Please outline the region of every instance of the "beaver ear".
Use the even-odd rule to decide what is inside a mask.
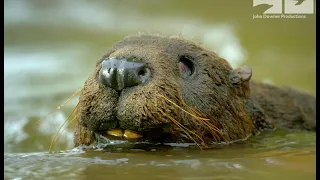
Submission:
[[[231,71],[229,77],[229,79],[232,84],[236,90],[236,93],[240,96],[248,97],[250,93],[249,82],[251,78],[252,74],[252,72],[251,68],[247,66],[242,66],[244,67],[237,68]]]
[[[248,81],[250,80],[252,75],[252,71],[250,67],[246,66],[245,66],[238,68],[231,71],[230,76],[230,80],[232,84],[241,84],[243,82]]]

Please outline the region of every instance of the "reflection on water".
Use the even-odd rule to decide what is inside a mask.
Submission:
[[[95,1],[74,0],[64,1],[18,0],[12,1],[6,0],[4,11],[4,105],[4,142],[5,178],[43,178],[88,178],[93,179],[119,177],[123,179],[213,179],[273,179],[277,178],[290,179],[308,179],[315,177],[315,133],[302,132],[298,133],[271,132],[263,136],[249,138],[248,142],[237,144],[227,148],[202,151],[177,147],[169,150],[143,151],[96,151],[84,153],[78,149],[51,154],[36,152],[46,152],[53,136],[77,102],[77,98],[38,124],[37,120],[66,100],[75,91],[82,86],[86,78],[93,70],[95,63],[112,44],[127,35],[140,32],[183,35],[202,43],[206,47],[215,51],[230,62],[233,68],[247,63],[253,70],[253,78],[281,85],[291,86],[315,94],[315,15],[308,15],[306,19],[252,19],[252,2],[234,1],[229,0],[221,1],[186,1],[182,3],[178,1],[129,1],[125,0]],[[73,129],[71,124],[55,144],[55,151],[73,149],[72,133]]]

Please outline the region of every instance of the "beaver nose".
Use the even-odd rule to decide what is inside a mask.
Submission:
[[[119,91],[123,90],[125,88],[135,86],[144,83],[149,79],[150,75],[150,71],[149,69],[144,62],[140,61],[136,58],[132,57],[115,57],[111,58],[108,58],[102,61],[102,67],[99,73],[99,81],[104,85]]]

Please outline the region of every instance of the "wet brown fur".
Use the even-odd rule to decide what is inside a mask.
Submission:
[[[179,142],[194,141],[202,145],[206,145],[212,142],[218,142],[244,139],[249,136],[265,129],[281,128],[315,130],[315,97],[295,90],[272,86],[253,81],[238,79],[235,84],[231,79],[237,73],[237,69],[232,69],[228,62],[212,52],[183,37],[168,37],[148,35],[139,35],[128,37],[112,46],[97,64],[94,72],[86,81],[80,96],[78,110],[79,116],[74,135],[75,145],[91,144],[95,141],[94,132],[102,132],[107,129],[118,128],[134,130],[140,132],[147,132],[152,129],[162,127],[163,132],[169,134],[168,141]],[[103,59],[116,56],[134,56],[146,62],[151,71],[151,78],[147,83],[125,89],[119,94],[114,90],[106,87],[99,83],[97,78]],[[195,65],[195,72],[191,77],[185,78],[180,75],[178,67],[179,56],[188,56]]]

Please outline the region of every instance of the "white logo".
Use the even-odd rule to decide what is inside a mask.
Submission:
[[[284,0],[284,12],[287,14],[313,14],[314,12],[314,0]]]
[[[314,12],[314,0],[284,0],[284,13],[287,14],[313,14]],[[253,7],[256,7],[260,6],[265,8],[265,11],[262,13],[265,14],[282,14],[282,8],[283,0],[253,0]]]
[[[266,6],[264,7],[269,8],[264,12],[262,13],[265,14],[281,14],[282,12],[282,0],[253,0],[253,7],[255,7],[259,5],[262,6]]]
[[[253,6],[260,14],[253,14],[253,19],[267,19],[288,18],[294,18],[299,19],[308,17],[307,16],[307,14],[314,14],[314,1],[316,0],[253,0]],[[284,4],[284,9],[283,7]]]

